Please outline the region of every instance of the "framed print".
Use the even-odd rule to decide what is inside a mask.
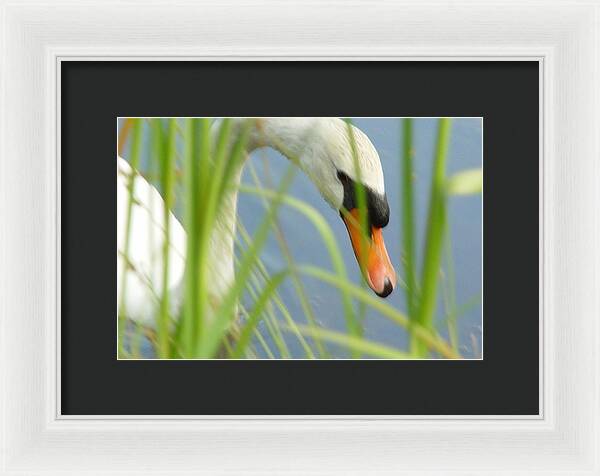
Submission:
[[[537,212],[538,164],[526,158],[537,153],[539,66],[538,62],[434,63],[355,62],[319,63],[156,62],[118,63],[72,61],[62,63],[63,292],[61,413],[66,414],[150,414],[385,415],[445,414],[540,415],[538,336],[538,223],[530,218]],[[226,87],[235,98],[169,95],[164,104],[147,104],[153,88],[185,91],[186,78],[196,78],[209,90],[241,76],[246,85]],[[405,231],[413,227],[403,210],[414,200],[414,262],[414,287],[407,286]],[[221,178],[223,197],[213,194],[213,220],[202,239],[202,221],[188,222],[189,217],[207,217],[206,185]],[[425,91],[441,90],[433,96],[421,92],[418,102],[394,95],[397,89],[420,91],[419,83],[426,77],[443,78],[450,88],[433,79]],[[110,117],[119,137],[106,142],[107,149],[86,150],[85,144],[101,143],[96,132]],[[98,304],[91,310],[85,276],[90,269],[106,278],[92,289]],[[460,385],[454,396],[436,400],[428,396],[451,378]],[[268,92],[281,83],[296,91],[296,99],[269,100]],[[359,195],[362,188],[369,233],[361,238]],[[512,314],[504,295],[509,291],[528,312]],[[123,117],[121,111],[141,109],[155,113],[154,117]],[[257,386],[243,399],[236,398],[250,375]],[[130,399],[103,390],[117,380]],[[119,147],[117,167],[99,157]],[[360,99],[350,94],[360,86],[378,91]],[[456,117],[425,117],[432,110],[455,111]],[[224,116],[219,118],[183,117],[195,110]],[[322,95],[302,86],[318,76]],[[330,114],[342,108],[358,111],[344,120]],[[510,85],[511,94],[487,95],[488,90]],[[172,175],[172,197],[164,194],[165,174]],[[418,320],[430,298],[430,324]],[[158,398],[142,398],[158,385],[166,394]],[[198,155],[204,135],[209,151],[204,159]],[[394,111],[411,111],[416,117],[391,117]],[[426,280],[431,259],[436,260],[432,282]],[[410,318],[409,300],[422,303]],[[169,234],[160,224],[167,207]],[[462,178],[475,176],[474,189],[462,182]],[[171,167],[161,154],[171,148]],[[511,182],[510,197],[500,184]],[[460,188],[459,195],[447,191],[450,185]],[[201,392],[205,385],[215,389],[210,395]],[[386,377],[401,374],[403,383]],[[521,263],[516,276],[510,264]],[[160,282],[168,272],[164,294]],[[92,101],[87,92],[91,86],[96,92]],[[408,141],[407,157],[399,153]],[[85,199],[91,194],[99,199],[91,203]],[[510,338],[511,352],[502,343]],[[275,253],[283,242],[284,255]],[[190,301],[201,307],[190,311]],[[169,388],[183,389],[171,396]],[[516,227],[521,233],[505,234]]]
[[[452,474],[598,474],[598,314],[598,168],[598,10],[596,4],[410,4],[296,5],[297,26],[288,8],[269,1],[258,4],[145,5],[3,4],[1,207],[6,226],[2,233],[2,474],[124,473],[263,474]]]

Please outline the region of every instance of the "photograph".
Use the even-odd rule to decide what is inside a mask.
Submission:
[[[117,311],[115,332],[118,359],[483,359],[483,117],[118,117],[116,121],[117,147]]]
[[[290,2],[233,0],[225,2],[0,0],[0,216],[0,471],[0,475],[197,475],[600,476],[600,213],[600,2],[585,0],[406,2],[402,1]]]

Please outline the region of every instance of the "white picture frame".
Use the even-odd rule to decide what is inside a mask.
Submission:
[[[273,0],[188,2],[130,0],[124,3],[89,1],[0,1],[1,64],[0,69],[0,307],[1,431],[0,473],[4,475],[91,474],[419,474],[426,475],[487,474],[600,475],[600,212],[600,153],[599,89],[600,7],[595,1],[427,1],[277,2]],[[540,64],[540,372],[540,415],[528,418],[479,416],[411,417],[100,417],[70,418],[60,415],[59,327],[60,305],[60,62],[74,58],[87,59],[242,60],[353,59],[380,60],[537,60]]]

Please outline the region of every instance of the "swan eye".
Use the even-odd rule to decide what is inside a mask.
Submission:
[[[369,224],[378,228],[382,228],[388,225],[390,213],[389,206],[386,195],[380,195],[367,186],[363,185],[366,194]],[[337,176],[343,186],[344,192],[343,207],[347,210],[351,210],[358,207],[358,201],[356,195],[356,190],[355,181],[349,177],[346,173],[338,170]]]

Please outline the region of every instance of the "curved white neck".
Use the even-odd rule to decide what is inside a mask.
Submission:
[[[211,238],[210,255],[210,265],[212,269],[213,283],[212,288],[216,298],[224,295],[234,281],[234,240],[236,231],[238,190],[246,160],[242,160],[232,175],[232,191],[223,197],[222,205],[216,219]],[[306,142],[306,136],[310,131],[316,119],[310,118],[261,118],[254,119],[249,132],[249,139],[245,152],[249,153],[258,148],[267,147],[273,148],[289,159],[300,157]],[[248,119],[233,119],[231,143],[235,142],[242,130],[244,123]],[[220,125],[218,121],[213,126],[213,134],[217,135]]]
[[[289,159],[301,156],[307,142],[307,136],[315,131],[319,124],[320,118],[281,118],[237,118],[231,119],[233,123],[231,138],[232,142],[236,140],[244,127],[250,127],[249,136],[246,147],[247,153],[262,147],[269,147],[278,151]],[[213,124],[213,135],[217,133],[221,123],[221,119]]]

